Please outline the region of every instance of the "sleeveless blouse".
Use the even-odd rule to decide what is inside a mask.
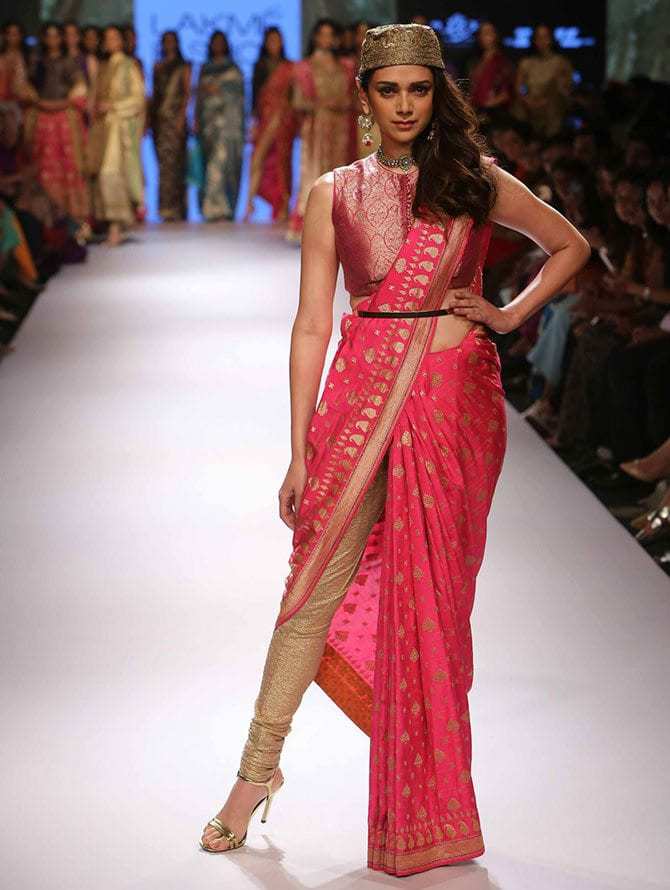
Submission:
[[[352,297],[368,296],[376,290],[390,269],[415,220],[411,210],[419,171],[414,165],[407,174],[382,166],[373,153],[363,158],[333,170],[334,182],[332,217],[338,257],[343,269],[345,288]],[[455,272],[451,287],[468,288],[477,293],[482,294],[482,271],[493,223],[487,220],[484,224],[473,229],[462,259]]]

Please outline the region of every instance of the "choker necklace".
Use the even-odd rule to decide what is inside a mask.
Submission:
[[[385,166],[391,168],[399,168],[405,172],[407,172],[416,162],[412,155],[403,155],[397,159],[386,155],[380,145],[376,151],[376,155],[380,163]]]

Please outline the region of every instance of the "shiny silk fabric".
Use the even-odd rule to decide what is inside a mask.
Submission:
[[[308,599],[352,519],[386,452],[389,457],[387,490],[383,514],[368,536],[357,572],[332,619],[316,682],[362,730],[370,735],[368,866],[395,875],[406,875],[481,855],[484,847],[472,780],[468,693],[474,680],[470,623],[476,577],[483,558],[487,518],[505,452],[506,420],[498,352],[484,325],[474,325],[457,346],[429,353],[437,318],[365,318],[349,311],[341,316],[341,337],[308,431],[306,456],[308,479],[296,519],[290,565],[276,627],[293,615]],[[457,270],[469,263],[473,274],[481,267],[487,238],[473,229],[470,217],[459,217],[444,226],[414,219],[386,277],[360,308],[384,311],[439,308]],[[472,263],[473,244],[481,249]]]
[[[332,216],[337,252],[342,266],[346,290],[356,297],[370,295],[376,291],[389,271],[415,220],[412,209],[418,171],[415,166],[407,173],[397,172],[382,165],[373,154],[348,166],[335,169]],[[491,225],[484,225],[472,231],[463,256],[455,271],[450,287],[469,287],[476,293],[482,294],[482,267],[491,233]],[[494,158],[486,158],[487,162],[494,162]]]

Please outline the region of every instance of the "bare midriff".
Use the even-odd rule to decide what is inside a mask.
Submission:
[[[482,323],[475,322],[463,317],[451,314],[438,317],[434,335],[430,345],[429,352],[435,352],[450,348],[459,344],[473,326],[485,327]],[[350,296],[350,304],[353,312],[363,300],[367,299],[367,295]],[[442,304],[442,308],[448,308],[450,291],[448,289]]]

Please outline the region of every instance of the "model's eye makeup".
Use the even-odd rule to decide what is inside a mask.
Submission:
[[[412,92],[422,96],[426,95],[430,92],[432,85],[429,81],[411,84],[408,89]],[[398,85],[391,83],[377,83],[377,89],[380,95],[385,96],[389,96],[398,91]]]

